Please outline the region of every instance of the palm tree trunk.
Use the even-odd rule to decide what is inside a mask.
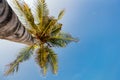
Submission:
[[[21,23],[16,15],[10,7],[6,1],[7,0],[0,0],[0,39],[3,39],[12,41],[26,44],[30,45],[34,44],[35,40],[31,35],[32,34],[28,33],[27,29],[25,29],[25,27]]]

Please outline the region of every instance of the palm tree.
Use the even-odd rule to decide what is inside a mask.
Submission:
[[[0,0],[0,39],[3,39],[12,41],[22,43],[29,45],[30,45],[34,44],[35,40],[33,36],[26,30],[28,29],[25,29],[25,28],[22,23],[21,23],[16,15],[10,7],[6,1],[7,0]]]
[[[28,60],[31,56],[32,54],[33,56],[34,51],[36,51],[35,54],[36,55],[35,60],[36,62],[40,67],[41,68],[44,75],[46,74],[48,67],[51,67],[52,72],[55,74],[57,73],[58,67],[57,55],[52,49],[55,47],[64,47],[71,42],[76,42],[79,40],[75,38],[74,38],[69,34],[61,31],[62,25],[62,24],[58,22],[62,17],[64,14],[64,10],[63,10],[59,13],[58,18],[52,17],[54,16],[49,16],[49,12],[46,5],[45,0],[37,0],[36,6],[36,14],[34,17],[33,15],[30,8],[29,7],[25,2],[22,4],[15,0],[13,0],[17,7],[20,11],[24,17],[29,27],[28,29],[27,26],[25,26],[26,28],[30,33],[36,40],[36,42],[32,45],[27,46],[29,47],[24,48],[13,62],[8,65],[9,66],[8,69],[5,74],[8,75],[12,73],[17,72],[19,68],[19,64],[24,61]],[[38,22],[39,23],[35,23],[35,16]]]

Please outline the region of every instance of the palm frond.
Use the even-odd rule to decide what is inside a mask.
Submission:
[[[28,29],[32,28],[31,27],[27,21],[26,22],[25,14],[24,14],[19,6],[20,5],[17,5],[16,1],[20,1],[18,0],[8,0],[8,4],[9,2],[11,9],[12,7],[12,11],[13,9],[15,13],[16,14],[23,25]],[[21,5],[22,5],[23,0],[22,2],[21,0],[20,6]]]
[[[29,7],[24,1],[23,4],[20,4],[19,1],[15,0],[13,1],[15,2],[17,7],[21,13],[22,15],[20,16],[24,16],[25,19],[27,24],[29,24],[29,27],[33,28],[31,29],[36,29],[36,25],[34,23],[34,18],[30,8]],[[25,27],[27,27],[26,25]]]
[[[43,18],[44,16],[48,16],[49,12],[48,8],[47,10],[47,4],[46,6],[45,0],[37,0],[37,4],[36,2],[37,8],[36,12],[37,14],[36,15],[38,20],[40,23],[40,24],[42,28]]]
[[[41,48],[39,49],[38,49],[36,57],[36,61],[39,65],[42,69],[46,64],[47,64],[48,60],[47,61],[48,53],[45,48]]]
[[[52,30],[51,31],[51,35],[54,36],[55,36],[59,33],[60,33],[62,26],[62,24],[58,23],[54,25]]]
[[[48,64],[50,64],[51,68],[52,66],[52,71],[55,75],[57,73],[58,67],[57,56],[52,49],[51,49],[47,47],[42,48],[44,49],[39,49],[37,53],[36,61],[39,65],[41,68],[44,75],[46,75],[47,71],[47,70],[49,66]]]
[[[52,72],[55,74],[57,74],[58,68],[58,61],[57,56],[53,50],[49,48],[48,47],[49,56],[48,54],[48,59],[50,64],[52,68]]]
[[[48,41],[52,46],[57,47],[64,47],[68,44],[72,42],[78,42],[78,39],[77,38],[73,38],[70,34],[66,33],[59,33],[59,34],[48,39]]]
[[[65,10],[61,10],[58,16],[58,20],[62,19],[63,16],[65,12]]]
[[[49,54],[46,47],[42,47],[40,48],[39,48],[37,52],[36,59],[37,64],[41,67],[42,71],[43,74],[46,75],[48,67],[48,54]]]
[[[42,72],[44,76],[46,75],[48,68],[48,63],[46,63],[46,65],[42,68]]]
[[[33,53],[32,50],[35,48],[32,46],[30,47],[23,48],[17,57],[13,62],[8,65],[9,68],[8,69],[5,73],[5,75],[7,75],[11,74],[15,72],[18,72],[19,66],[20,63],[29,59]]]
[[[41,34],[41,37],[46,34],[48,33],[48,35],[51,31],[53,27],[57,21],[56,19],[52,19],[44,29]]]

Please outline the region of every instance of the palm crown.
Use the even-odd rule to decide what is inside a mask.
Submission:
[[[37,18],[38,22],[39,23],[35,23],[35,20],[30,8],[28,6],[25,2],[22,4],[21,5],[18,1],[14,0],[14,1],[16,5],[19,9],[23,15],[27,23],[30,27],[29,30],[26,25],[26,27],[28,30],[36,40],[36,42],[32,45],[27,46],[29,47],[24,48],[13,62],[9,64],[9,67],[5,74],[8,75],[10,74],[18,71],[19,65],[20,63],[29,59],[34,52],[34,50],[36,50],[35,54],[36,56],[35,60],[42,70],[43,74],[45,75],[49,66],[51,66],[53,73],[56,74],[58,69],[58,67],[57,54],[51,49],[54,47],[64,47],[71,42],[76,42],[79,40],[75,38],[74,38],[69,34],[61,31],[62,25],[62,24],[58,22],[62,17],[64,14],[64,10],[62,10],[59,14],[57,19],[52,16],[49,16],[49,12],[46,5],[45,0],[37,0],[36,6],[36,13],[35,17]]]

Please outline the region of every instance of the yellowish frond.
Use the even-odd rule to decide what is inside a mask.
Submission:
[[[63,16],[65,12],[65,10],[64,10],[60,11],[60,12],[58,16],[58,20],[62,19]]]

